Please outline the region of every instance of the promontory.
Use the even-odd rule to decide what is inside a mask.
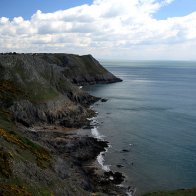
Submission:
[[[89,106],[100,99],[89,94],[81,89],[80,86],[98,84],[104,84],[116,82],[120,82],[121,80],[108,71],[95,59],[90,55],[81,56],[72,54],[62,54],[34,53],[30,54],[2,53],[0,55],[0,195],[79,195],[124,195],[123,190],[116,185],[122,181],[123,177],[119,172],[98,172],[96,166],[92,163],[96,158],[108,145],[106,141],[101,141],[89,136],[74,134],[72,130],[77,129],[81,129],[89,126],[91,117],[95,116],[95,112]],[[109,180],[112,174],[113,180]]]

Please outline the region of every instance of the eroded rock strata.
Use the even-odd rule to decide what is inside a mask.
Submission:
[[[89,127],[89,118],[95,115],[95,112],[88,107],[100,99],[90,95],[79,88],[78,85],[118,82],[122,81],[109,72],[104,68],[90,55],[83,56],[68,54],[0,54],[0,166],[0,195],[11,195],[15,194],[28,195],[90,195],[93,193],[97,193],[101,195],[124,195],[124,190],[114,185],[119,183],[123,180],[123,176],[118,173],[101,173],[93,163],[98,154],[103,151],[107,146],[107,142],[99,141],[94,138],[85,136],[81,136],[69,131],[75,128]],[[111,175],[113,180],[110,180]]]

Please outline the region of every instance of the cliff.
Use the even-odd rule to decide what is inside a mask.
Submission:
[[[116,77],[105,69],[90,55],[82,56],[70,54],[2,54],[0,57],[0,79],[1,85],[6,85],[6,83],[16,89],[21,90],[17,97],[7,100],[5,104],[10,104],[7,106],[12,113],[15,120],[27,126],[30,126],[36,122],[44,122],[62,125],[68,127],[78,127],[85,123],[85,119],[89,114],[89,110],[84,107],[98,100],[98,99],[79,89],[77,85],[81,85],[101,83],[108,83],[120,81],[120,79]],[[74,114],[75,118],[71,118]]]
[[[69,132],[73,128],[79,128],[88,126],[90,121],[86,119],[96,115],[88,106],[100,99],[90,95],[79,88],[78,85],[86,85],[90,84],[118,82],[122,81],[109,72],[98,63],[91,55],[81,56],[70,54],[20,54],[12,53],[10,54],[0,54],[0,195],[88,195],[96,192],[106,195],[111,189],[114,194],[123,195],[121,189],[116,187],[109,179],[113,174],[113,179],[119,180],[123,177],[117,173],[112,173],[100,175],[95,174],[96,169],[92,167],[87,167],[106,146],[108,142],[98,141],[94,138],[78,136]]]

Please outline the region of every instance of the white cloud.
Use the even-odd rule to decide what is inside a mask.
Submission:
[[[1,17],[0,20],[0,24],[6,24],[9,20],[9,19],[5,17]]]
[[[196,11],[184,17],[175,17],[162,20],[158,20],[154,18],[154,14],[159,11],[162,7],[172,3],[173,0],[110,0],[95,0],[91,5],[84,5],[65,10],[62,10],[51,13],[43,13],[39,10],[32,16],[30,20],[25,20],[21,17],[16,17],[12,20],[4,17],[0,18],[0,51],[7,51],[30,52],[55,52],[92,53],[96,56],[106,58],[118,57],[135,58],[139,59],[144,57],[149,59],[160,58],[167,58],[176,58],[179,56],[184,59],[195,58],[190,50],[196,50]]]

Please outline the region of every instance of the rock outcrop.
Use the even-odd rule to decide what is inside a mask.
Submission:
[[[121,183],[124,178],[120,173],[101,173],[93,163],[98,154],[103,151],[108,146],[107,142],[70,132],[73,128],[90,127],[89,118],[95,115],[94,111],[90,109],[89,105],[100,99],[90,95],[77,86],[82,85],[117,82],[121,80],[109,72],[104,68],[90,55],[82,56],[67,54],[22,54],[10,53],[8,54],[0,54],[0,195],[79,195],[125,195],[125,190],[115,185]]]
[[[30,126],[36,123],[46,123],[62,125],[68,127],[80,127],[87,124],[86,118],[92,116],[92,111],[85,107],[100,99],[90,95],[79,88],[77,85],[83,85],[101,83],[108,83],[122,81],[113,75],[100,65],[98,61],[94,59],[91,55],[82,56],[70,54],[12,54],[0,54],[0,80],[2,84],[8,81],[14,85],[14,87],[20,90],[20,95],[12,101],[9,106],[9,111],[12,112],[14,119],[26,126]]]

